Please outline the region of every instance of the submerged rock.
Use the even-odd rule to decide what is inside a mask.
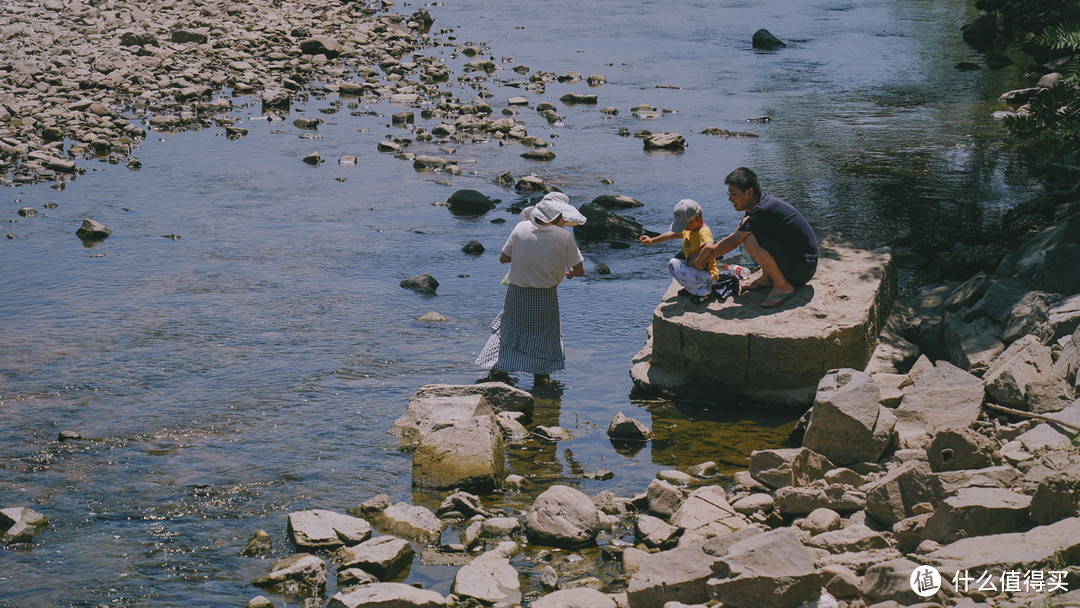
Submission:
[[[427,273],[423,273],[401,281],[398,286],[427,295],[437,295],[436,290],[440,283]]]
[[[77,236],[86,241],[92,241],[101,240],[112,234],[111,230],[102,224],[92,219],[85,219],[80,227],[76,232]]]
[[[495,203],[488,197],[480,192],[475,190],[466,189],[454,192],[447,200],[447,205],[452,213],[456,215],[481,215],[495,208]]]
[[[30,542],[36,534],[48,524],[48,520],[42,515],[31,509],[22,507],[0,509],[0,529],[4,531],[0,540],[7,544]]]
[[[759,29],[753,34],[752,41],[753,48],[767,50],[775,50],[786,47],[788,45],[782,41],[766,29]]]

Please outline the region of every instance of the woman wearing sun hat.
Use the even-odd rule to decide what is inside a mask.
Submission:
[[[553,191],[536,204],[521,211],[521,221],[515,227],[500,252],[500,262],[510,264],[504,307],[492,323],[493,332],[476,360],[476,364],[491,371],[491,379],[500,379],[510,372],[528,372],[534,374],[534,385],[549,382],[549,373],[566,368],[562,339],[557,287],[564,277],[570,279],[584,275],[583,257],[567,227],[584,224],[586,219],[570,202],[565,194]]]

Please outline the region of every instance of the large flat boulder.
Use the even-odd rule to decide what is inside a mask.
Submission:
[[[1076,563],[1080,558],[1080,518],[1073,517],[1048,525],[1034,528],[1026,532],[1010,533],[962,539],[936,549],[923,556],[922,560],[942,571],[943,578],[951,578],[954,573],[961,570],[972,572],[988,571],[1058,569],[1055,565],[1061,562]]]
[[[631,372],[637,391],[713,399],[740,399],[803,407],[811,405],[818,383],[828,370],[840,368],[864,369],[871,358],[895,296],[896,282],[890,255],[884,251],[859,250],[836,238],[820,238],[821,252],[817,273],[811,282],[779,308],[760,308],[765,292],[754,292],[705,305],[693,305],[688,298],[678,296],[679,285],[673,281],[653,315],[650,339],[636,357]]]

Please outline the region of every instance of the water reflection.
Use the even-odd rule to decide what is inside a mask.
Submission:
[[[694,402],[659,401],[647,405],[654,437],[651,443],[651,460],[662,467],[687,471],[691,466],[711,461],[716,463],[718,474],[727,474],[746,469],[750,453],[755,450],[774,448],[781,446],[796,424],[791,411],[771,410],[758,405],[723,405]]]

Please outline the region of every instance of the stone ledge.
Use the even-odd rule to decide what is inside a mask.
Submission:
[[[818,382],[828,370],[840,368],[864,369],[871,358],[896,293],[896,278],[888,250],[861,250],[837,237],[819,237],[821,255],[816,277],[776,310],[759,307],[767,292],[753,292],[721,302],[696,305],[677,295],[679,287],[674,280],[655,310],[646,346],[635,356],[631,373],[637,393],[682,398],[702,398],[712,401],[742,400],[802,408],[812,404]]]

